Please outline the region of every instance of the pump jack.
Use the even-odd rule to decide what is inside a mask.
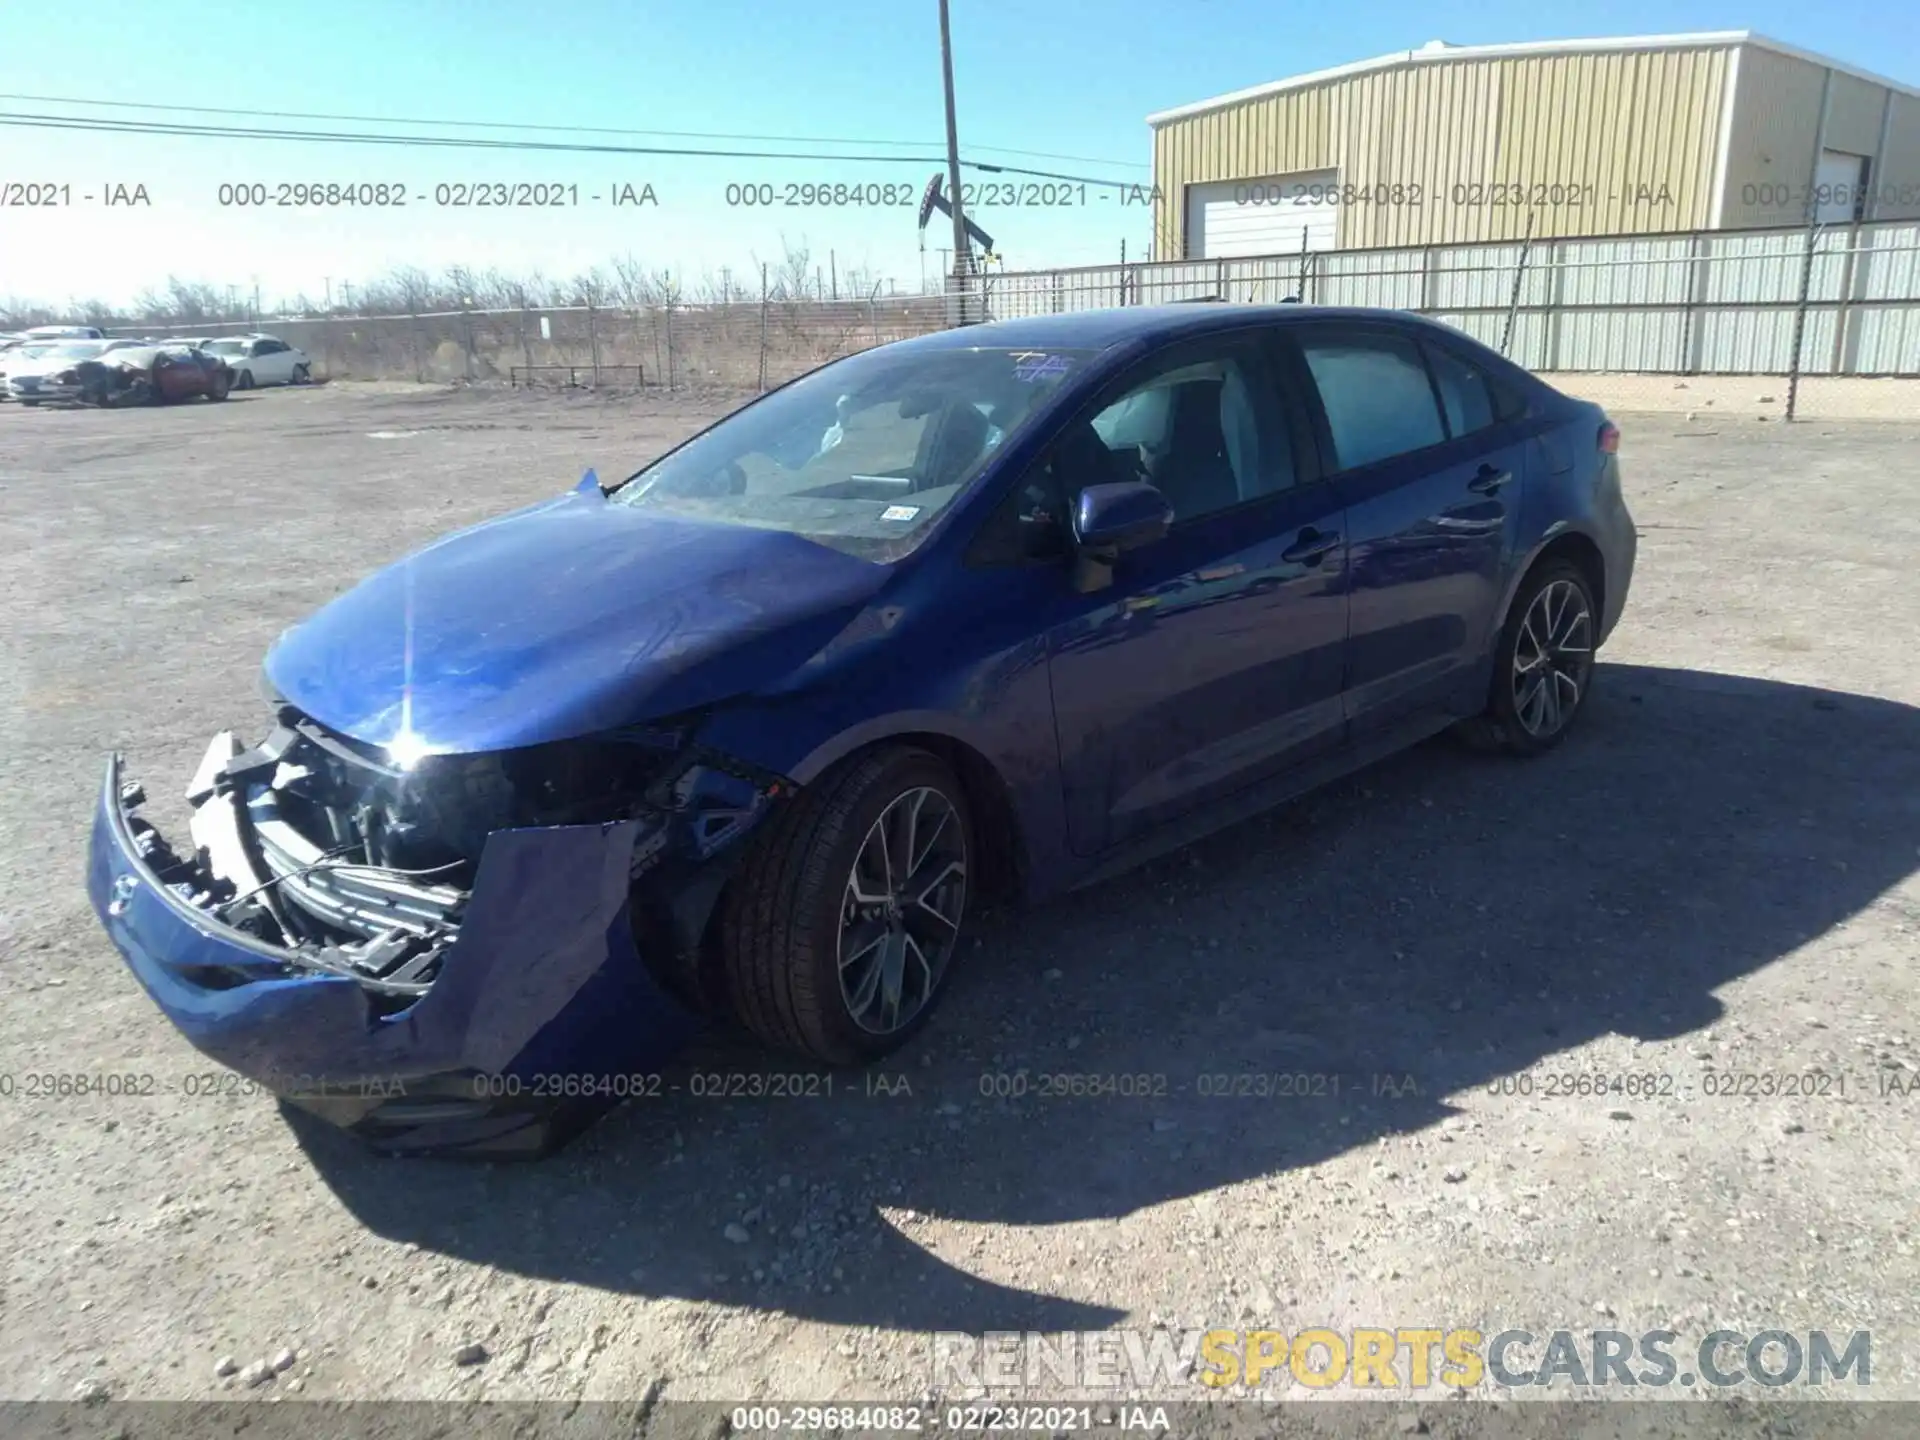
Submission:
[[[937,171],[930,179],[923,193],[918,213],[918,226],[923,233],[935,210],[951,218],[953,212],[951,202],[944,192],[944,177]],[[994,239],[975,224],[970,216],[963,216],[963,224],[969,238],[976,243],[990,256],[994,251]],[[960,258],[960,264],[966,273],[979,273],[970,246],[968,252]]]

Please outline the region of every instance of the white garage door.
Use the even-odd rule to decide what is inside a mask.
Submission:
[[[1304,247],[1311,250],[1333,249],[1337,241],[1337,171],[1330,170],[1189,185],[1186,198],[1186,258],[1220,258],[1297,253]]]
[[[1865,157],[1831,150],[1823,150],[1818,161],[1815,184],[1816,223],[1849,223],[1855,216],[1857,203],[1863,186],[1866,164]]]

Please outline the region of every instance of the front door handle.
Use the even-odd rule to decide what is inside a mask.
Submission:
[[[1470,490],[1483,494],[1493,494],[1512,479],[1512,471],[1498,469],[1490,464],[1483,464],[1468,485]]]
[[[1289,563],[1299,563],[1310,567],[1316,565],[1341,544],[1339,534],[1320,531],[1309,525],[1300,531],[1295,543],[1282,552],[1282,559]]]

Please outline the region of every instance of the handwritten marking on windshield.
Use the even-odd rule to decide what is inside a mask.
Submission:
[[[1067,373],[1072,364],[1066,356],[1024,352],[1015,357],[1016,362],[1012,378],[1026,383],[1056,378]]]

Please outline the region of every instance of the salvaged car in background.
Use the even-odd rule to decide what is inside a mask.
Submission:
[[[171,342],[116,341],[112,342],[73,342],[67,347],[53,347],[35,362],[35,370],[19,377],[15,397],[30,405],[46,400],[63,400],[106,407],[164,403],[203,396],[214,401],[226,400],[234,382],[232,372],[221,359],[187,345]]]
[[[110,353],[91,363],[104,372],[92,377],[95,383],[85,396],[100,404],[164,403],[200,397],[215,401],[225,400],[233,386],[233,371],[218,357],[181,342],[164,342]]]
[[[104,371],[88,370],[88,379],[82,379],[81,366],[97,364],[114,355],[142,347],[143,342],[127,340],[71,339],[27,344],[0,358],[9,397],[29,407],[46,401],[79,400],[90,385],[97,386]]]
[[[50,344],[29,342],[18,336],[0,336],[0,402],[5,402],[11,397],[7,382],[7,371],[10,366],[16,370],[30,366],[39,354],[50,348]]]
[[[204,341],[206,349],[222,358],[232,367],[235,377],[234,388],[243,390],[278,384],[296,385],[309,383],[311,379],[311,361],[304,352],[275,337],[262,334],[250,334]]]
[[[1580,714],[1632,580],[1637,545],[1609,418],[1447,326],[1399,313],[1286,305],[1133,307],[1004,321],[907,340],[835,361],[746,406],[611,488],[588,473],[573,492],[446,536],[371,576],[280,636],[264,662],[272,722],[256,745],[218,733],[188,787],[190,843],[172,844],[140,813],[146,795],[111,755],[95,811],[87,884],[94,909],[140,983],[197,1048],[302,1107],[391,1150],[538,1151],[605,1106],[658,1093],[659,1066],[704,1017],[730,1017],[771,1047],[817,1066],[863,1065],[897,1050],[927,1020],[961,956],[962,927],[980,895],[1030,901],[1102,879],[1451,727],[1479,747],[1530,757],[1556,747]]]
[[[94,326],[64,325],[47,325],[27,328],[20,334],[29,341],[68,340],[100,340],[106,338],[104,331]]]

